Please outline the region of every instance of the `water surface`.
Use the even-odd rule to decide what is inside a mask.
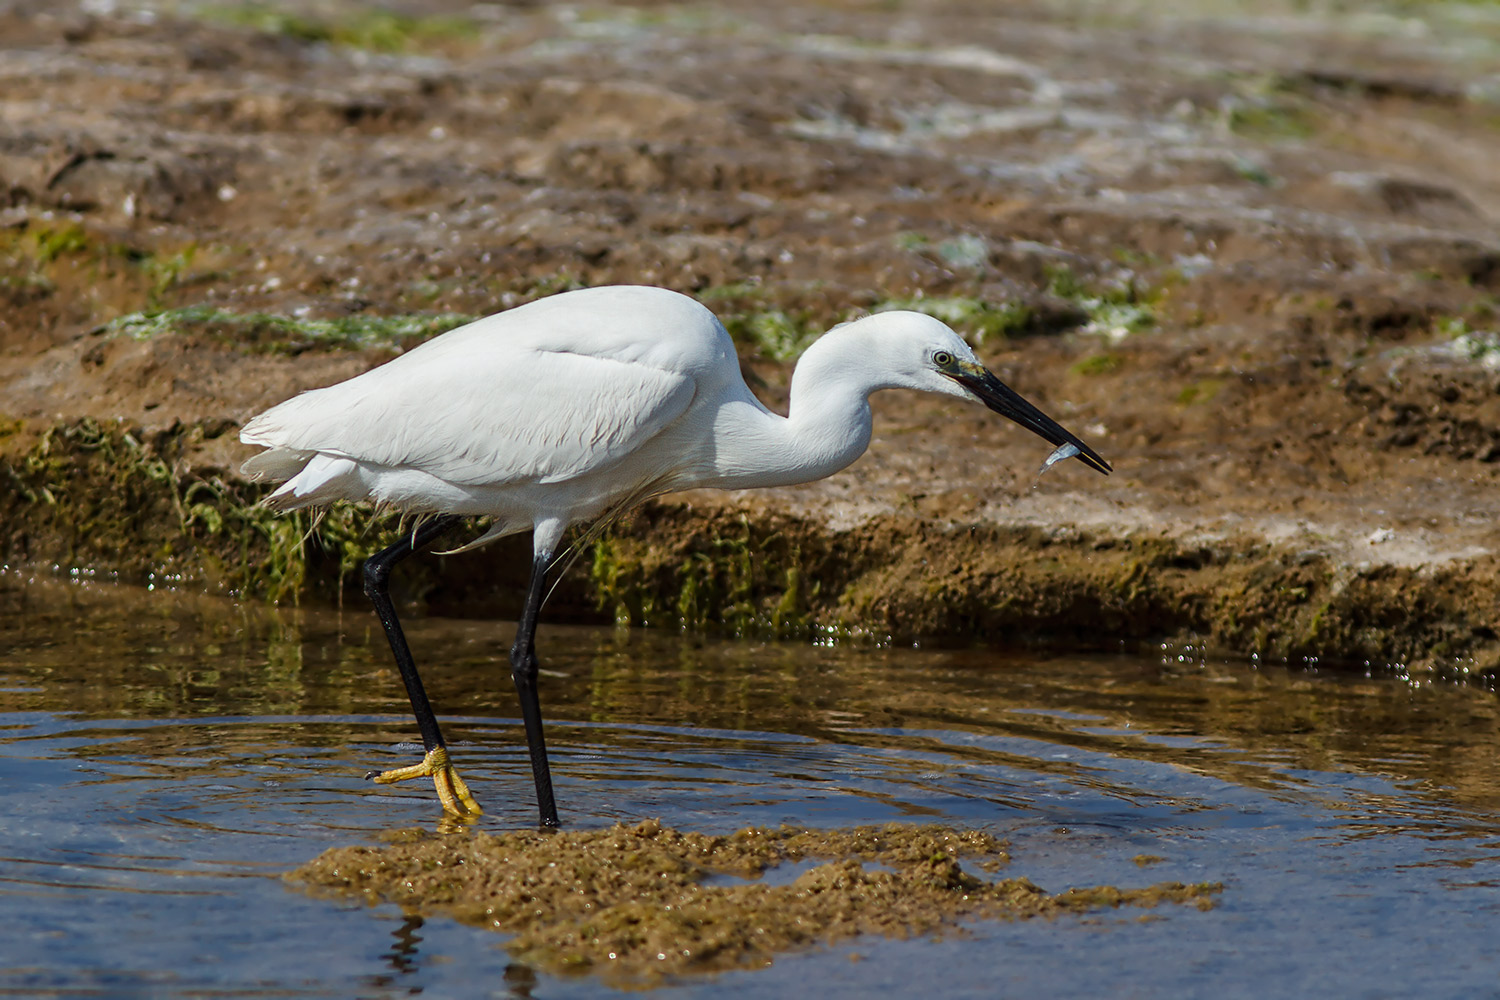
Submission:
[[[677,996],[895,995],[1218,996],[1470,996],[1493,992],[1500,964],[1500,776],[1495,695],[1476,688],[1165,657],[1044,657],[979,650],[878,649],[706,640],[669,633],[542,626],[543,700],[563,821],[578,828],[655,816],[679,828],[726,831],[752,824],[846,825],[904,820],[978,826],[1011,840],[1012,869],[1054,892],[1077,884],[1223,881],[1226,890],[1212,912],[1180,908],[976,927],[940,940],[872,940],[780,958],[771,967],[667,986]],[[34,996],[599,996],[598,980],[546,977],[509,959],[498,936],[450,922],[306,896],[278,876],[330,846],[374,841],[383,831],[438,822],[431,785],[373,786],[362,774],[419,757],[407,704],[374,619],[364,611],[282,611],[169,593],[0,579],[0,921],[0,994]],[[535,823],[530,772],[505,660],[510,625],[427,618],[408,629],[451,744],[492,831]]]

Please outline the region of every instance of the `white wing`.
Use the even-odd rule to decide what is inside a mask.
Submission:
[[[326,454],[393,468],[415,468],[452,483],[464,485],[499,484],[518,481],[557,482],[611,466],[667,427],[686,411],[695,393],[695,378],[650,363],[540,348],[522,338],[467,335],[468,328],[437,339],[386,365],[345,382],[299,395],[253,419],[241,432],[244,442],[283,451]]]

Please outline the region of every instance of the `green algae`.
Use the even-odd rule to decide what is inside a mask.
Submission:
[[[877,307],[875,311],[908,310],[924,313],[938,319],[971,337],[976,344],[982,345],[990,340],[1000,341],[1027,330],[1032,324],[1032,310],[1023,303],[994,303],[972,296],[918,296],[888,300]]]
[[[1075,305],[1087,317],[1080,332],[1102,335],[1114,343],[1134,333],[1153,327],[1157,323],[1156,308],[1166,289],[1139,283],[1132,271],[1108,280],[1085,280],[1066,265],[1059,264],[1046,268],[1048,294]]]
[[[894,825],[831,830],[747,828],[726,836],[680,832],[653,820],[595,831],[427,834],[411,830],[392,835],[385,846],[334,848],[288,875],[289,880],[315,890],[375,903],[388,901],[422,914],[441,914],[511,935],[506,947],[526,963],[556,973],[593,973],[624,983],[766,965],[777,955],[868,935],[898,938],[953,932],[965,921],[1037,918],[1176,903],[1211,909],[1222,885],[1169,883],[1134,890],[1102,885],[1050,894],[1023,877],[987,880],[966,869],[959,859],[989,873],[1010,863],[1003,843],[987,833],[934,826]],[[793,879],[772,884],[763,877],[784,864],[816,861]]]
[[[733,339],[770,359],[783,362],[796,359],[822,332],[812,326],[804,316],[795,316],[783,309],[772,309],[728,313],[720,319]]]
[[[779,531],[776,523],[760,523],[742,515],[708,520],[697,530],[666,545],[644,543],[632,527],[609,531],[593,544],[588,578],[596,607],[607,612],[618,625],[669,625],[691,630],[713,630],[738,636],[753,635],[784,637],[807,635],[813,628],[812,604],[821,588],[796,537]]]
[[[1189,407],[1206,403],[1216,398],[1225,387],[1225,380],[1216,378],[1208,378],[1195,381],[1183,387],[1173,398],[1178,406]]]
[[[373,516],[351,505],[337,505],[316,517],[307,514],[277,515],[259,503],[267,488],[242,482],[213,467],[187,469],[186,453],[231,430],[231,422],[211,421],[150,433],[123,423],[87,419],[45,427],[20,454],[0,457],[0,513],[11,527],[0,555],[7,563],[51,563],[57,570],[156,585],[197,584],[209,590],[294,602],[310,591],[336,596],[397,519]],[[17,444],[27,441],[22,424],[0,435],[0,443]]]
[[[474,316],[448,313],[387,316],[348,316],[329,319],[298,318],[262,313],[241,313],[201,304],[181,308],[145,310],[125,315],[104,324],[105,335],[143,340],[167,336],[190,336],[250,353],[293,355],[312,349],[335,350],[360,350],[378,348],[403,350],[474,320]]]
[[[208,5],[197,9],[197,15],[208,21],[285,37],[309,44],[327,44],[385,53],[412,53],[446,49],[456,44],[472,43],[479,37],[480,24],[472,19],[453,15],[412,15],[384,9],[359,9],[328,16],[292,11],[268,3],[252,2],[229,5]]]
[[[203,247],[194,242],[149,246],[98,231],[77,222],[28,219],[21,225],[0,229],[0,301],[16,307],[64,299],[72,310],[85,303],[93,316],[109,316],[127,308],[156,308],[175,291],[223,277],[223,264],[234,255],[222,247]]]
[[[1112,352],[1103,352],[1090,355],[1073,364],[1069,369],[1071,373],[1088,377],[1094,377],[1114,374],[1120,371],[1125,365],[1125,359],[1119,354]]]
[[[88,419],[46,428],[24,454],[2,466],[7,487],[0,499],[25,511],[6,511],[12,530],[8,541],[12,547],[27,540],[21,529],[28,527],[47,534],[57,561],[74,565],[91,563],[100,551],[129,552],[152,563],[160,563],[171,543],[147,525],[162,521],[178,521],[173,486],[174,476],[170,459],[131,430]]]

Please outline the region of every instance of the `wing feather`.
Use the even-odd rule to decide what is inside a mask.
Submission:
[[[306,392],[258,416],[244,427],[242,441],[272,448],[335,455],[381,466],[415,468],[454,484],[469,485],[562,481],[609,467],[667,427],[687,410],[696,391],[693,376],[634,359],[624,360],[543,348],[505,338],[456,337],[451,333],[381,367],[337,385]]]

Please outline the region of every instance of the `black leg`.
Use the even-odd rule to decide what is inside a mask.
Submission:
[[[549,559],[539,556],[534,563],[524,608],[510,656],[514,680],[520,701],[536,788],[541,825],[554,828],[559,825],[544,738],[537,688],[538,663],[534,640],[538,617],[545,592],[546,571]]]
[[[458,522],[456,516],[441,516],[423,524],[397,542],[367,559],[364,565],[364,588],[383,626],[399,671],[406,688],[423,741],[425,753],[423,764],[369,775],[378,782],[388,783],[416,777],[432,777],[438,794],[446,810],[460,816],[476,816],[481,810],[449,761],[439,726],[422,683],[389,594],[390,575],[395,564],[429,543]]]
[[[371,601],[384,628],[399,671],[408,693],[426,752],[445,746],[434,712],[429,702],[389,594],[390,573],[396,564],[452,527],[459,519],[452,516],[442,516],[424,524],[414,532],[403,536],[399,541],[368,558],[363,567],[365,593]]]

